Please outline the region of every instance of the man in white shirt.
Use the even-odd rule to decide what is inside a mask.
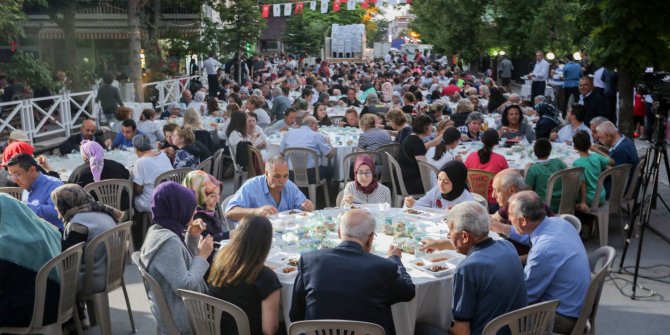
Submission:
[[[214,53],[210,53],[208,58],[203,62],[203,66],[207,75],[207,77],[209,88],[209,92],[210,96],[216,96],[218,92],[219,82],[218,83],[217,69],[222,67],[222,64],[214,58],[215,54]]]
[[[568,110],[567,116],[566,116],[569,123],[564,126],[557,132],[551,132],[550,137],[551,141],[562,143],[565,143],[571,145],[573,136],[580,130],[587,132],[591,137],[591,129],[584,124],[585,112],[584,106],[575,104]]]
[[[546,81],[549,75],[550,64],[544,59],[544,55],[543,51],[538,50],[536,53],[536,63],[532,73],[528,75],[532,80],[531,93],[531,101],[534,101],[535,97],[539,95],[544,95],[546,87]]]

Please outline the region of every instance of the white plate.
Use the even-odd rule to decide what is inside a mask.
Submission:
[[[418,268],[427,273],[433,276],[437,277],[441,277],[452,274],[456,268],[456,265],[446,261],[440,262],[429,264],[422,266],[418,266]],[[439,267],[444,268],[443,270],[435,271],[430,270],[434,267]]]

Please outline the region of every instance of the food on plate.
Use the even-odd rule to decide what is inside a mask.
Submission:
[[[402,222],[397,222],[393,224],[393,227],[395,231],[401,231],[405,230],[406,224]]]
[[[438,272],[450,269],[446,266],[438,265],[434,265],[429,268],[429,271],[434,272]]]
[[[417,266],[423,266],[425,265],[424,262],[420,261],[419,261],[414,264]]]
[[[436,263],[438,262],[445,261],[449,259],[448,257],[440,257],[432,259],[431,260],[431,261]]]
[[[300,212],[295,210],[291,210],[287,213],[291,215],[300,213]]]
[[[326,227],[322,225],[318,225],[313,228],[313,232],[318,235],[324,235],[326,234],[328,230]]]
[[[289,258],[291,259],[288,259],[287,263],[292,266],[298,266],[299,262],[299,260],[293,258]]]
[[[394,238],[407,238],[411,236],[405,231],[395,231],[393,234]]]
[[[394,234],[394,230],[393,226],[389,224],[385,224],[384,226],[383,224],[383,233],[387,235],[392,235]]]
[[[283,268],[282,271],[284,273],[290,273],[294,271],[296,271],[296,267],[290,266]]]
[[[332,221],[324,221],[323,224],[329,231],[334,232],[336,229],[336,223]]]
[[[406,213],[416,215],[421,215],[423,212],[413,209],[412,210],[411,208],[406,210]]]

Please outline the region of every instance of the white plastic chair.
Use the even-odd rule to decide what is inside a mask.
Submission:
[[[336,334],[343,335],[384,335],[385,333],[384,328],[377,324],[367,322],[343,320],[310,320],[308,321],[300,321],[292,323],[289,328],[289,335],[311,334],[322,335]]]
[[[502,315],[490,321],[484,328],[482,335],[496,335],[499,330],[505,326],[509,327],[512,335],[542,335],[552,332],[556,309],[559,304],[559,300],[553,300],[531,305]]]
[[[250,335],[250,326],[248,318],[246,314],[242,309],[235,305],[226,301],[204,294],[188,290],[178,289],[179,292],[184,302],[188,315],[190,323],[195,335],[221,335],[221,317],[224,312],[230,314],[234,319],[237,326],[237,333],[240,335]]]

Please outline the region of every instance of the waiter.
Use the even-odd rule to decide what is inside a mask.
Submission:
[[[530,101],[534,101],[535,97],[539,95],[544,95],[546,87],[546,80],[548,79],[549,73],[550,64],[544,59],[544,55],[543,51],[536,51],[536,62],[534,66],[532,73],[528,75],[532,80],[531,93],[531,97]]]
[[[209,87],[208,86],[209,91],[209,95],[216,96],[218,92],[218,88],[219,84],[218,80],[217,69],[222,67],[222,64],[215,59],[214,60],[215,53],[212,52],[207,59],[203,62],[203,66],[206,73]]]

